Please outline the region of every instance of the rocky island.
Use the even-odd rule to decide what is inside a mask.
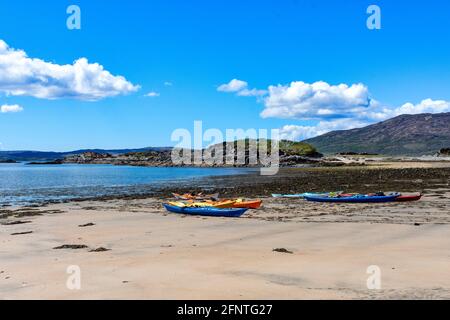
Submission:
[[[132,152],[123,154],[119,154],[88,152],[66,156],[63,161],[64,163],[87,164],[105,164],[120,165],[141,166],[164,167],[189,166],[196,166],[194,165],[177,165],[172,162],[172,152],[191,152],[191,160],[194,156],[194,150],[168,149],[166,150],[156,150],[140,152]],[[312,146],[306,143],[282,140],[279,145],[280,167],[295,167],[301,165],[331,165],[333,166],[355,164],[362,164],[362,161],[350,159],[342,157],[325,157],[321,154]],[[225,161],[221,161],[213,166],[220,167],[225,167],[229,166],[238,167],[259,167],[263,166],[258,157],[258,164],[252,166],[250,159],[250,140],[240,141],[245,143],[245,164],[239,165],[224,165]],[[238,141],[232,142],[225,142],[220,146],[224,153],[224,159],[226,150],[234,150],[236,159]],[[203,152],[212,152],[219,145],[213,145],[203,150]],[[270,153],[271,141],[266,141],[268,153]],[[263,142],[257,141],[258,146]],[[196,165],[201,167],[207,165]]]
[[[10,159],[0,159],[0,164],[13,164],[17,163],[17,161]]]

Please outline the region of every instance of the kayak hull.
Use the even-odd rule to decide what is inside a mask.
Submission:
[[[234,203],[233,208],[239,208],[254,209],[258,209],[260,208],[262,204],[262,200],[257,200],[255,201],[248,201],[238,202]]]
[[[216,217],[240,217],[248,210],[244,208],[237,208],[221,209],[210,207],[194,208],[196,207],[182,207],[174,206],[167,204],[163,204],[166,210],[173,213],[191,215],[209,216]]]
[[[306,196],[305,199],[309,201],[315,202],[334,203],[382,203],[391,202],[395,201],[398,196],[396,194],[391,196],[378,196],[356,197],[326,197],[310,196]]]
[[[403,195],[396,198],[395,201],[400,202],[404,202],[419,201],[422,197],[422,195]]]

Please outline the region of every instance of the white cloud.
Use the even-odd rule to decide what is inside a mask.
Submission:
[[[259,97],[263,96],[267,94],[267,91],[265,90],[251,89],[243,89],[236,94],[239,96],[244,96],[249,97],[253,96],[255,97]]]
[[[248,87],[248,83],[244,81],[236,79],[234,79],[229,82],[230,83],[220,85],[217,90],[220,92],[238,92],[247,88]]]
[[[253,89],[248,89],[248,83],[245,81],[240,80],[236,79],[232,79],[229,83],[220,85],[217,90],[220,92],[224,92],[235,93],[239,96],[246,97],[256,97],[260,98],[264,96],[268,93],[267,90]]]
[[[343,119],[336,119],[338,120],[326,121],[321,121],[315,125],[310,126],[288,125],[285,126],[280,129],[280,136],[282,139],[293,140],[303,140],[311,138],[317,136],[322,135],[331,131],[342,130],[346,130],[350,129],[359,128],[369,125],[370,123],[362,121],[357,120]]]
[[[435,113],[450,112],[450,102],[439,100],[426,99],[418,104],[408,103],[396,108],[386,106],[371,97],[368,88],[363,84],[357,84],[349,85],[345,84],[333,85],[321,81],[310,84],[302,82],[293,82],[289,85],[270,86],[268,95],[264,100],[264,104],[265,108],[260,115],[264,118],[277,118],[307,120],[326,121],[336,123],[335,119],[346,119],[360,123],[372,123],[382,121],[392,117],[404,114]]]
[[[409,114],[434,113],[450,112],[450,102],[439,100],[434,101],[431,99],[425,99],[420,103],[415,105],[411,103],[407,103],[396,109],[394,109],[394,115]]]
[[[312,119],[337,118],[349,113],[353,114],[358,113],[370,107],[371,102],[368,89],[364,84],[354,84],[350,86],[345,84],[333,85],[321,81],[310,84],[301,81],[297,81],[287,85],[269,86],[269,93],[264,102],[265,108],[260,115],[264,118],[269,118],[273,117],[277,118],[300,119]]]
[[[0,112],[3,113],[15,113],[23,111],[24,109],[20,106],[16,104],[14,105],[2,105],[0,108]]]
[[[22,50],[17,50],[10,47],[2,40],[0,40],[0,91],[8,95],[17,96],[30,96],[43,99],[54,99],[67,98],[94,101],[109,97],[136,92],[140,87],[129,82],[122,76],[114,76],[101,65],[97,63],[89,63],[86,58],[81,58],[77,60],[72,64],[64,65],[60,65],[35,58],[31,58]]]
[[[167,81],[163,83],[165,84],[163,85],[168,86],[173,86],[173,83],[169,81]]]
[[[160,95],[160,93],[152,91],[152,92],[147,93],[145,96],[148,97],[159,97]]]

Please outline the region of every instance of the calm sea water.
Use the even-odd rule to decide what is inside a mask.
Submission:
[[[168,186],[196,184],[202,177],[242,174],[248,173],[249,169],[229,168],[164,168],[142,167],[99,165],[36,165],[14,164],[0,164],[0,205],[20,205],[48,201],[52,201],[113,195],[126,195],[147,193],[159,188]]]

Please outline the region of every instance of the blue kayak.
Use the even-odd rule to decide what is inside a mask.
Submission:
[[[305,199],[309,201],[317,202],[338,203],[382,203],[391,202],[395,201],[398,195],[379,196],[371,196],[357,195],[359,196],[343,197],[332,197],[310,196],[306,196]]]
[[[210,207],[184,207],[172,206],[167,204],[163,204],[167,211],[174,213],[192,215],[210,216],[221,217],[240,217],[249,209],[243,208],[242,209],[232,208],[222,209]]]
[[[311,193],[311,192],[296,194],[272,194],[272,197],[275,198],[304,198],[309,196],[313,197],[314,196],[327,196],[331,194],[335,194],[337,195],[344,192],[340,191],[338,192],[325,192]]]

